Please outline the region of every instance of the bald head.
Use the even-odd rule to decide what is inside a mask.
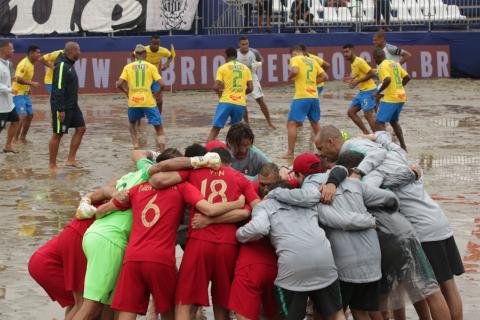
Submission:
[[[71,60],[75,61],[79,59],[80,55],[80,47],[78,43],[76,42],[70,41],[65,44],[65,47],[64,51],[66,56]]]
[[[340,130],[334,126],[330,125],[325,125],[327,126],[322,126],[320,131],[315,140],[315,144],[321,156],[326,158],[330,161],[336,161],[341,148],[345,140],[344,139]]]
[[[319,139],[320,143],[327,141],[330,138],[338,139],[342,139],[343,141],[343,138],[340,130],[334,126],[330,125],[327,125],[322,127],[319,134]]]

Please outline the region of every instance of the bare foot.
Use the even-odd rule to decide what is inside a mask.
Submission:
[[[275,130],[276,128],[276,126],[272,125],[274,124],[270,122],[269,124],[268,122],[268,126],[272,129]]]
[[[5,153],[10,153],[17,154],[18,152],[18,151],[12,148],[4,148],[3,151]]]
[[[63,169],[58,167],[59,166],[54,165],[50,165],[49,167],[52,173],[56,174],[64,172],[63,171]]]
[[[26,144],[30,142],[30,141],[25,138],[21,138],[19,141],[19,143],[24,144]]]
[[[136,150],[140,150],[141,148],[139,144],[133,144],[133,149]]]
[[[66,167],[73,167],[79,169],[83,168],[83,164],[82,166],[78,161],[74,160],[75,161],[67,161],[65,164]]]

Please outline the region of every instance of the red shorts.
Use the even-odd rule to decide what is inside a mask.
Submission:
[[[161,263],[153,262],[128,261],[123,264],[118,280],[111,308],[117,310],[145,315],[148,308],[150,294],[152,294],[156,312],[161,313],[174,310],[174,303],[176,280],[176,269]]]
[[[37,250],[31,257],[28,265],[28,269],[31,276],[47,293],[53,301],[57,301],[63,308],[74,305],[75,301],[72,292],[68,292],[65,288],[64,273],[64,269],[59,247],[59,238],[55,237]]]
[[[279,305],[275,295],[274,282],[277,275],[277,266],[262,264],[251,264],[235,270],[234,280],[231,287],[229,302],[229,309],[249,319],[255,320],[260,319],[261,306],[263,305],[263,313],[268,318],[274,318],[278,313],[279,309]]]
[[[197,304],[205,306],[209,306],[209,297],[208,292],[209,282],[212,281],[211,292],[213,305],[228,308],[228,299],[233,278],[238,251],[237,245],[216,243],[195,239],[189,239],[185,250],[180,268],[175,300],[176,304],[190,305]]]
[[[65,284],[66,291],[74,291],[83,294],[85,277],[87,262],[82,246],[82,237],[74,228],[66,227],[58,237],[59,239],[59,243],[60,251],[63,261]]]

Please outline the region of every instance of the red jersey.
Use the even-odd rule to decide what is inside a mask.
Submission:
[[[264,264],[268,265],[277,266],[277,257],[274,249],[270,242],[269,237],[265,237],[261,239],[256,241],[246,243],[241,245],[239,255],[237,262],[237,269],[248,265],[255,264]]]
[[[182,217],[185,203],[190,204],[193,208],[200,201],[204,199],[199,190],[189,183],[181,183],[166,189],[159,190],[155,189],[147,182],[146,182],[129,189],[129,199],[132,210],[133,218],[132,228],[128,245],[125,253],[124,262],[131,261],[143,261],[156,262],[175,267],[175,255],[176,233]],[[125,206],[120,210],[126,210],[130,206]]]
[[[224,166],[217,170],[209,169],[203,169],[188,171],[179,171],[183,181],[187,180],[200,190],[205,199],[211,203],[236,201],[242,193],[246,199],[246,203],[249,204],[253,201],[259,199],[251,184],[251,182],[240,173],[229,167]],[[192,229],[190,220],[190,226],[187,237],[216,243],[237,244],[236,233],[237,228],[237,224],[214,224],[202,229]],[[190,217],[191,221],[194,217],[193,210]]]

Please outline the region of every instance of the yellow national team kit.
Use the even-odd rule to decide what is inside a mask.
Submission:
[[[224,89],[218,103],[214,117],[212,126],[216,128],[223,128],[225,125],[229,117],[230,119],[230,124],[233,125],[242,121],[245,110],[246,102],[246,91],[248,82],[252,80],[252,75],[250,69],[245,65],[234,60],[224,64],[217,69],[216,81],[219,81],[223,83]]]
[[[295,78],[295,93],[288,116],[288,122],[304,122],[306,117],[312,122],[318,122],[320,119],[320,105],[319,96],[317,88],[317,77],[324,73],[324,71],[316,61],[304,55],[298,55],[290,59],[290,69],[297,68],[298,72]]]
[[[385,123],[388,122],[395,122],[399,120],[399,116],[407,99],[404,87],[403,86],[403,79],[408,76],[408,73],[404,70],[400,64],[391,60],[385,60],[379,65],[377,70],[379,79],[382,83],[387,78],[391,79],[389,86],[382,92],[384,95],[380,102],[380,104],[377,115],[377,121]]]
[[[52,65],[54,65],[56,60],[57,59],[59,55],[63,53],[63,50],[59,50],[43,55],[42,58],[43,60]],[[48,67],[45,74],[44,80],[44,84],[49,85],[51,85],[53,80],[53,68]]]
[[[21,60],[17,66],[15,74],[15,77],[21,78],[21,79],[29,81],[32,81],[34,74],[34,66],[27,56]],[[12,86],[12,90],[13,88],[16,92],[16,95],[28,95],[30,91],[30,85],[24,85],[19,83],[15,81]]]
[[[149,45],[145,47],[147,54],[146,58],[145,60],[158,68],[160,68],[163,59],[171,57],[171,52],[167,49],[163,47],[159,47],[158,51],[154,52],[153,53]]]
[[[128,107],[156,107],[156,101],[152,93],[151,87],[153,82],[161,79],[158,69],[152,64],[142,60],[137,60],[125,66],[120,76],[120,79],[127,81],[129,89],[129,96]]]
[[[290,68],[298,67],[298,73],[295,79],[295,94],[294,99],[313,98],[318,98],[317,85],[317,77],[325,72],[324,71],[317,62],[310,58],[302,55],[291,58],[290,63]]]
[[[247,82],[252,80],[252,75],[250,69],[245,65],[234,60],[227,63],[218,68],[217,73],[216,80],[224,82],[224,90],[221,97],[219,101],[221,103],[229,103],[244,106],[246,106],[246,96]]]
[[[319,67],[323,70],[324,60],[320,57],[316,55],[309,53],[306,55],[313,60],[318,63]],[[317,89],[319,88],[323,88],[325,84],[325,82],[319,82],[321,83],[317,83]],[[318,92],[320,95],[321,90]]]
[[[403,78],[409,74],[404,70],[400,64],[391,60],[384,60],[378,67],[377,73],[380,81],[383,82],[385,78],[390,77],[391,79],[390,85],[383,91],[384,96],[381,101],[395,103],[402,102],[406,102],[406,93],[404,88],[402,84]]]
[[[356,57],[351,65],[351,71],[352,77],[354,80],[358,80],[366,76],[372,69],[368,63],[362,58],[360,57]],[[358,87],[360,91],[369,91],[375,89],[376,89],[376,85],[373,79],[369,79],[369,80],[362,82],[358,84]]]

